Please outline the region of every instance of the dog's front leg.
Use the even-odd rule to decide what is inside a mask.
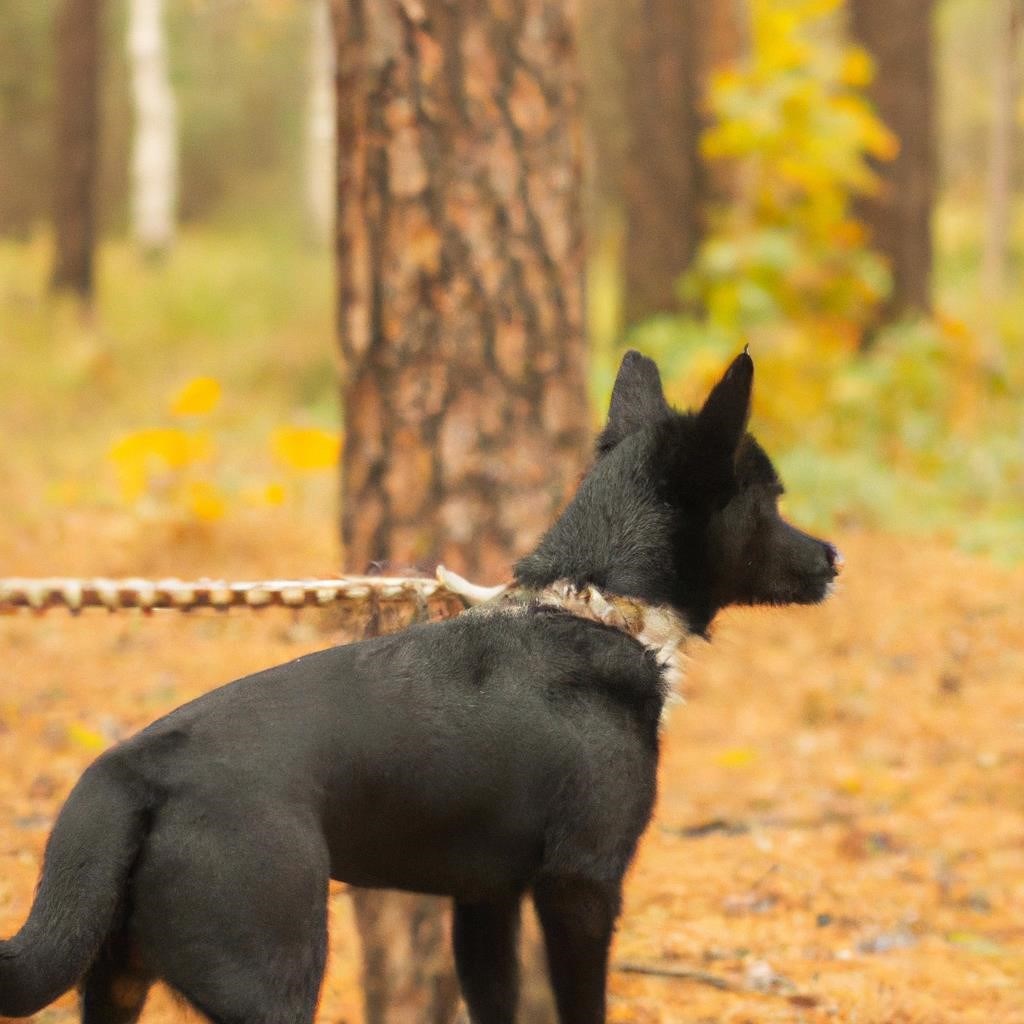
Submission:
[[[546,879],[534,886],[534,901],[543,930],[550,974],[561,1024],[605,1024],[607,974],[609,949],[621,901],[620,886],[596,883],[584,880]]]
[[[455,903],[453,926],[453,941],[458,975],[472,1024],[513,1024],[517,1007],[519,978],[518,957],[518,939],[520,916],[520,900],[515,898],[500,903],[478,904]]]

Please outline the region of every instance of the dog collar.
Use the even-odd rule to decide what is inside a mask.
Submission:
[[[459,596],[470,606],[492,605],[496,610],[514,601],[532,602],[542,607],[561,609],[577,617],[594,621],[626,633],[655,655],[667,688],[666,707],[682,699],[679,690],[683,676],[683,644],[693,633],[681,615],[670,608],[615,594],[605,594],[594,585],[578,588],[567,580],[558,580],[537,591],[526,590],[513,583],[488,588],[474,584],[440,565],[437,569],[437,577],[447,588]]]

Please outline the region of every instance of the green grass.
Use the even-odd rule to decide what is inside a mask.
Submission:
[[[814,337],[796,337],[785,328],[748,337],[728,336],[693,319],[663,316],[621,338],[617,296],[593,295],[595,282],[605,289],[616,287],[614,239],[596,248],[591,271],[590,313],[595,365],[592,390],[600,404],[608,398],[618,352],[627,345],[640,348],[658,361],[670,390],[690,404],[700,400],[699,380],[749,340],[758,368],[753,427],[775,457],[788,487],[787,506],[794,519],[820,530],[855,524],[899,533],[938,536],[965,549],[1011,563],[1024,562],[1024,302],[1024,291],[1012,287],[1021,274],[1022,253],[1016,251],[1007,274],[1008,292],[996,303],[985,296],[980,279],[983,216],[977,204],[946,202],[936,212],[935,322],[904,323],[884,332],[869,359],[838,355]],[[1024,205],[1017,209],[1011,237],[1024,239]]]
[[[216,463],[207,469],[216,485],[236,497],[275,478],[267,440],[274,427],[293,422],[336,430],[339,416],[330,254],[297,244],[295,233],[269,223],[261,227],[186,229],[166,263],[148,264],[125,241],[107,241],[99,252],[98,297],[93,315],[85,321],[72,302],[55,302],[45,293],[51,243],[42,234],[26,244],[0,242],[0,425],[9,439],[0,489],[8,524],[61,515],[69,505],[123,510],[107,455],[112,442],[129,432],[172,423],[167,400],[187,379],[207,375],[221,381],[224,401],[202,425],[215,439]],[[833,369],[823,362],[811,376],[779,378],[793,393],[772,396],[772,358],[765,350],[754,426],[776,457],[788,485],[787,505],[794,518],[820,530],[852,522],[898,532],[934,534],[1004,561],[1024,561],[1024,295],[1012,295],[981,324],[976,236],[961,237],[947,224],[938,234],[950,256],[939,267],[940,311],[966,320],[962,342],[978,349],[969,361],[972,406],[955,413],[954,392],[963,374],[956,331],[911,325],[893,330],[875,359]],[[591,272],[592,390],[597,408],[606,402],[618,348],[614,246],[604,246]],[[714,349],[714,367],[732,345],[667,319],[640,337],[660,360],[676,396],[683,394],[705,347]],[[333,502],[333,474],[310,486],[325,503]],[[801,378],[818,388],[823,377],[827,390],[814,406],[802,392]],[[962,234],[971,219],[943,214]],[[814,352],[795,360],[804,369]]]
[[[43,490],[45,482],[72,478],[86,483],[91,496],[98,499],[101,490],[91,486],[106,473],[106,453],[112,441],[125,432],[168,423],[168,398],[193,376],[212,376],[220,381],[225,399],[208,424],[233,462],[248,463],[274,426],[295,421],[336,429],[338,413],[331,264],[327,252],[300,248],[285,235],[252,229],[229,231],[185,230],[165,263],[146,262],[126,241],[105,242],[99,254],[97,299],[92,315],[84,319],[72,299],[55,302],[45,292],[51,254],[49,239],[41,235],[28,244],[0,243],[0,345],[5,363],[0,379],[0,422],[13,445],[14,472],[22,486]]]

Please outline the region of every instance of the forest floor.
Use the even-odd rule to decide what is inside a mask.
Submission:
[[[850,1024],[1024,1023],[1024,571],[999,568],[932,543],[869,533],[839,536],[849,564],[838,596],[821,608],[734,611],[720,617],[711,644],[694,644],[686,686],[687,702],[675,709],[666,731],[658,812],[631,873],[614,956],[610,1017],[615,1024],[653,1024],[841,1021]],[[10,934],[27,914],[46,837],[63,798],[96,752],[170,708],[226,680],[325,644],[312,616],[270,611],[259,615],[48,616],[0,618],[0,934]],[[238,575],[331,572],[321,553],[332,550],[330,522],[310,531],[249,525],[211,526],[211,537],[167,537],[166,555],[148,556],[129,529],[107,532],[95,520],[73,517],[0,541],[0,563],[8,573],[96,572],[95,550],[112,551],[105,572],[210,572]],[[339,887],[331,895],[332,949],[318,1020],[359,1024],[358,951],[347,894]],[[179,1020],[183,1011],[164,993],[154,993],[143,1019],[150,1024]],[[55,1024],[76,1019],[72,996],[35,1018]]]

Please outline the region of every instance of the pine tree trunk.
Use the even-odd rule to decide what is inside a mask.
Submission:
[[[91,298],[93,287],[93,259],[95,224],[94,193],[97,165],[99,124],[98,101],[102,0],[62,0],[55,22],[55,109],[56,113],[54,218],[56,249],[51,285],[54,290],[71,290],[87,301]]]
[[[626,40],[626,107],[631,138],[623,182],[625,216],[624,315],[627,327],[658,313],[677,309],[677,281],[692,260],[702,237],[708,203],[725,197],[729,187],[724,171],[709,172],[700,160],[699,141],[706,122],[702,109],[710,72],[739,55],[742,36],[741,23],[734,0],[634,0],[636,6]]]
[[[931,216],[936,185],[935,117],[932,10],[934,0],[850,0],[851,28],[854,39],[870,53],[876,63],[876,75],[869,92],[881,118],[900,140],[900,151],[894,160],[876,166],[883,185],[879,193],[860,202],[858,211],[870,230],[874,248],[889,260],[894,285],[882,317],[889,320],[914,312],[927,312],[931,308],[930,283],[932,260]]]
[[[136,243],[146,256],[157,257],[165,255],[173,244],[177,185],[177,139],[176,106],[169,75],[163,5],[163,0],[129,0],[128,51],[135,119],[132,152],[132,232]]]
[[[589,430],[584,368],[578,102],[572,22],[563,1],[334,0],[337,53],[339,334],[345,378],[342,530],[347,566],[358,571],[380,560],[399,570],[442,563],[477,580],[504,580],[515,557],[526,551],[551,521],[583,467]],[[450,1022],[457,1002],[440,903],[417,897],[361,892],[354,898],[364,946],[368,1024]]]

